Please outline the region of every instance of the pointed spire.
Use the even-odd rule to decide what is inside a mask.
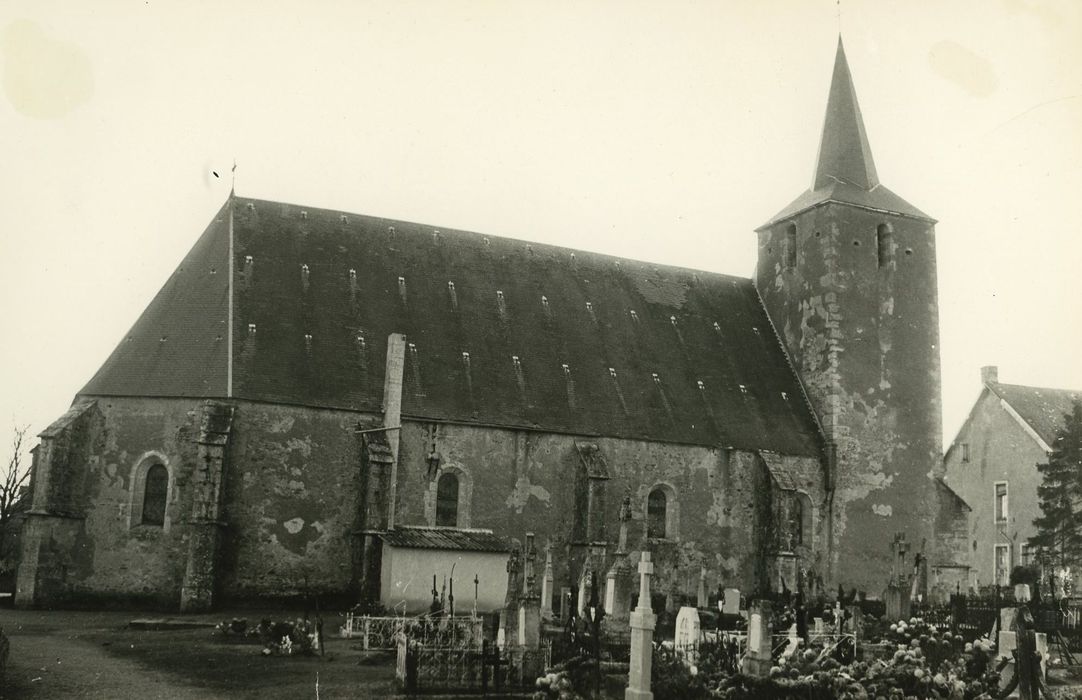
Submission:
[[[839,181],[857,186],[865,190],[870,190],[878,186],[879,182],[840,35],[839,37],[835,63],[812,190],[827,187]]]

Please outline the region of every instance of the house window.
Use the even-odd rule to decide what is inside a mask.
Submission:
[[[791,269],[796,266],[797,254],[796,228],[795,224],[790,224],[787,229],[785,244],[785,262],[786,268]]]
[[[647,510],[647,516],[648,528],[647,533],[649,538],[666,538],[666,525],[668,505],[667,502],[668,498],[664,490],[660,488],[656,488],[648,495]]]
[[[1033,562],[1033,552],[1031,547],[1028,543],[1024,543],[1021,545],[1020,556],[1020,564],[1023,566],[1030,566]]]
[[[1009,581],[1010,561],[1010,545],[1006,544],[994,544],[995,584],[1001,586],[1008,585]]]
[[[804,544],[804,506],[802,501],[796,494],[792,494],[789,498],[788,508],[790,541],[790,550],[796,546]]]
[[[142,507],[141,524],[160,527],[164,525],[165,513],[168,491],[168,471],[162,464],[154,464],[147,471],[145,480],[144,495]]]
[[[437,489],[436,510],[436,525],[453,527],[457,525],[459,489],[459,481],[457,475],[451,472],[446,472],[439,477]]]
[[[878,258],[878,267],[883,268],[890,266],[893,260],[892,234],[888,225],[884,224],[880,224],[877,228],[876,235]]]
[[[995,522],[999,524],[1006,523],[1009,517],[1008,508],[1008,484],[1004,481],[994,483],[994,508]]]

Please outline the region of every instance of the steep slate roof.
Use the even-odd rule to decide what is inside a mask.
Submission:
[[[1063,428],[1065,415],[1072,413],[1072,402],[1082,401],[1082,392],[1077,391],[988,382],[986,386],[999,397],[1007,402],[1048,445],[1053,445],[1059,430]]]
[[[187,397],[223,397],[227,394],[228,238],[228,202],[221,210],[104,364],[81,391],[82,395],[133,395]]]
[[[817,426],[751,280],[651,264],[580,251],[416,224],[252,199],[233,199],[234,262],[234,339],[232,396],[251,400],[375,412],[381,411],[387,336],[397,332],[408,336],[402,415],[417,418],[750,449],[814,456],[821,450]],[[212,264],[225,269],[223,257],[208,255],[228,250],[228,227],[215,222],[83,394],[225,396],[225,352],[217,338],[226,314],[224,275],[206,272]],[[169,340],[179,334],[190,354],[170,352]]]
[[[833,201],[933,221],[930,217],[880,184],[841,39],[839,36],[835,63],[812,187],[783,209],[759,229],[764,228],[818,205]]]
[[[496,535],[489,529],[458,529],[434,527],[407,527],[398,528],[378,535],[389,546],[403,548],[448,550],[503,553],[511,551],[510,543],[504,538]]]

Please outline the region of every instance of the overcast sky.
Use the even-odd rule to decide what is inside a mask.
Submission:
[[[61,414],[130,327],[228,196],[234,157],[238,194],[540,241],[749,277],[756,257],[754,229],[809,187],[840,25],[881,181],[937,220],[945,438],[951,440],[979,390],[978,367],[996,363],[1005,382],[1082,389],[1079,328],[1082,306],[1082,4],[1073,0],[843,1],[840,20],[835,0],[716,2],[142,2],[83,3],[6,0],[0,7],[0,179],[0,319],[0,429],[17,422],[39,431]]]

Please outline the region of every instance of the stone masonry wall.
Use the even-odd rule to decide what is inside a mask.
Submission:
[[[925,539],[930,546],[935,513],[933,476],[940,472],[941,436],[940,372],[934,227],[931,223],[832,203],[812,209],[760,232],[756,284],[770,316],[787,349],[827,435],[837,446],[837,464],[833,482],[833,568],[835,581],[877,594],[883,590],[890,572],[890,538],[901,531],[917,549]],[[881,223],[891,227],[891,262],[879,265],[876,232]],[[787,227],[796,223],[796,265],[787,267],[785,257]]]

